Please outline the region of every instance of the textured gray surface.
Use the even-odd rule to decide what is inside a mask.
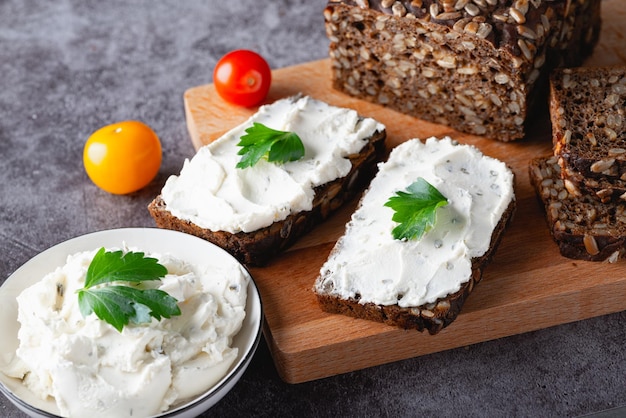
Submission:
[[[184,159],[194,154],[184,121],[182,95],[186,88],[210,82],[212,68],[221,54],[236,48],[252,48],[266,57],[273,69],[326,57],[328,45],[322,23],[324,0],[134,1],[44,1],[0,0],[0,282],[36,253],[66,239],[92,231],[129,226],[155,226],[145,208],[169,174],[178,172]],[[264,342],[240,383],[207,416],[566,416],[574,416],[626,404],[626,312],[404,361],[303,384],[289,385],[279,379]],[[153,127],[163,142],[164,158],[160,174],[148,188],[130,196],[113,196],[93,187],[82,169],[82,147],[89,134],[103,125],[126,119],[139,119]],[[0,417],[24,417],[3,396],[0,400]]]

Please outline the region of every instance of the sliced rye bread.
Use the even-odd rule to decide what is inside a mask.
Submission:
[[[266,264],[270,259],[290,246],[299,238],[327,218],[342,205],[361,193],[376,172],[377,163],[386,155],[386,130],[376,130],[368,139],[365,146],[357,153],[346,156],[351,164],[351,170],[344,176],[315,187],[312,209],[289,214],[285,219],[274,222],[270,225],[250,232],[229,232],[221,230],[213,230],[202,227],[191,221],[173,215],[168,209],[162,195],[158,195],[149,205],[148,209],[158,227],[180,231],[200,237],[221,247],[230,253],[243,263],[258,266]]]
[[[414,306],[402,306],[398,303],[376,303],[364,300],[356,287],[354,295],[347,297],[338,294],[335,288],[335,280],[341,280],[341,274],[333,277],[337,273],[328,270],[327,263],[322,268],[313,289],[321,309],[327,313],[341,314],[362,319],[372,320],[405,329],[426,330],[432,335],[436,334],[454,321],[460,312],[464,303],[482,277],[483,270],[491,260],[515,212],[516,204],[514,194],[509,203],[501,210],[501,214],[494,226],[488,241],[488,246],[485,252],[470,259],[471,267],[465,281],[459,284],[459,289],[431,301]],[[371,228],[372,224],[366,225],[370,220],[360,214],[359,210],[365,205],[371,205],[372,199],[366,203],[367,194],[371,192],[375,179],[363,196],[352,220],[346,226],[346,235],[351,228],[355,228],[352,222],[367,219],[366,224],[361,223],[358,227]],[[383,277],[391,271],[386,263],[393,262],[386,258],[382,263],[380,282],[393,281],[396,277]],[[344,250],[344,235],[336,244],[329,256],[329,261],[336,254]],[[436,248],[447,248],[447,243],[440,246],[435,239]],[[467,176],[466,171],[462,170],[456,175]],[[513,176],[510,172],[511,192],[512,195]],[[406,160],[397,161],[393,164],[405,164]],[[376,248],[375,243],[368,243],[364,245]],[[419,270],[412,272],[418,275],[423,271]],[[391,226],[387,232],[391,235]],[[398,300],[404,298],[398,294]],[[350,269],[348,260],[348,267],[344,272]]]
[[[562,255],[568,258],[591,261],[608,261],[613,262],[623,256],[626,248],[626,202],[618,202],[612,201],[603,203],[591,193],[581,194],[575,190],[573,194],[568,188],[565,180],[561,179],[561,170],[556,156],[551,156],[533,159],[529,166],[529,174],[531,182],[543,204],[550,232]]]
[[[580,194],[593,193],[604,202],[612,200],[626,200],[626,67],[585,67],[556,70],[551,76],[550,85],[550,112],[552,124],[554,155],[557,156],[563,178],[571,182],[570,186],[580,189]]]
[[[578,66],[592,52],[600,33],[600,0],[467,1],[405,0],[330,0],[324,12],[327,35],[330,41],[329,54],[332,65],[333,87],[347,94],[423,119],[450,126],[461,131],[505,141],[522,138],[533,120],[530,116],[535,104],[543,104],[547,96],[547,82],[550,71],[558,66]]]
[[[504,234],[505,230],[512,219],[515,209],[515,201],[511,201],[493,233],[489,251],[481,257],[472,260],[472,274],[468,281],[463,284],[460,290],[454,293],[438,299],[434,302],[414,307],[404,308],[397,305],[380,305],[372,303],[360,303],[356,298],[342,299],[327,293],[317,293],[316,297],[323,311],[330,313],[343,314],[351,317],[376,321],[404,329],[414,329],[420,331],[426,330],[432,335],[436,334],[455,320],[459,314],[466,300],[472,292],[477,284],[481,281],[484,268],[489,264]]]

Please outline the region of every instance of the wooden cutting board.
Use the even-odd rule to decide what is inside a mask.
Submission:
[[[274,71],[268,102],[301,92],[335,105],[350,107],[385,124],[388,132],[388,148],[392,147],[410,138],[449,135],[461,142],[475,145],[485,153],[508,163],[516,175],[517,213],[492,262],[455,322],[435,336],[415,331],[406,331],[373,322],[324,313],[319,309],[311,289],[319,270],[355,207],[356,201],[346,206],[266,267],[250,269],[261,293],[266,319],[264,333],[279,373],[286,382],[298,383],[386,363],[615,312],[626,309],[626,261],[611,264],[576,261],[562,257],[549,234],[542,209],[529,183],[527,164],[531,158],[551,153],[550,125],[546,115],[532,126],[526,139],[508,144],[456,132],[449,128],[412,118],[370,103],[363,102],[332,90],[330,83],[330,64],[327,59]],[[218,98],[211,84],[188,89],[184,96],[187,121],[191,138],[196,148],[208,143],[253,114],[255,110],[231,106]],[[603,5],[603,30],[600,43],[587,65],[626,64],[626,40],[620,27],[626,19],[626,3],[621,0],[604,0]]]

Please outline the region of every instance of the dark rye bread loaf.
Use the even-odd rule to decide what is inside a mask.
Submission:
[[[569,258],[592,261],[609,261],[613,262],[623,256],[626,243],[626,202],[611,202],[603,203],[592,194],[582,194],[575,191],[571,193],[561,176],[561,169],[555,156],[535,158],[530,162],[529,169],[530,180],[543,204],[545,209],[547,221],[552,237],[558,245],[562,255]]]
[[[180,231],[200,237],[225,249],[243,263],[250,265],[264,265],[274,256],[289,247],[299,238],[321,222],[342,205],[360,193],[375,173],[377,162],[381,160],[386,152],[385,146],[386,130],[374,132],[360,153],[348,156],[352,166],[348,175],[314,188],[315,195],[312,210],[290,214],[283,220],[275,222],[269,226],[250,232],[231,233],[224,231],[215,231],[203,228],[187,220],[178,218],[168,211],[160,194],[149,204],[148,209],[158,227]]]
[[[541,96],[547,97],[547,80],[550,70],[559,66],[577,66],[590,54],[598,39],[600,26],[600,0],[401,0],[336,0],[329,2],[324,12],[327,34],[330,40],[330,53],[334,88],[359,98],[383,105],[412,116],[450,126],[461,131],[506,141],[522,138],[533,102]]]
[[[561,167],[563,178],[569,181],[570,188],[580,189],[580,193],[595,193],[598,198],[605,202],[612,200],[626,200],[626,67],[584,67],[556,70],[550,77],[550,112],[552,125],[554,152]]]

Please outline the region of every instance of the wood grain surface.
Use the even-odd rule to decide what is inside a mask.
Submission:
[[[262,296],[266,320],[264,332],[279,374],[287,382],[298,383],[386,363],[620,311],[626,309],[626,261],[613,264],[576,261],[562,257],[550,236],[541,207],[529,183],[527,165],[531,158],[551,153],[550,127],[547,111],[537,114],[525,140],[505,143],[460,133],[449,128],[409,117],[373,104],[361,101],[332,90],[330,83],[330,64],[327,59],[273,71],[273,83],[267,102],[302,92],[335,105],[354,108],[363,115],[375,118],[386,125],[388,133],[387,143],[390,148],[410,138],[449,135],[461,142],[475,145],[485,153],[508,163],[516,175],[515,186],[518,210],[494,258],[455,322],[435,336],[414,331],[406,331],[373,322],[324,313],[319,308],[311,289],[319,270],[355,207],[356,200],[347,205],[266,267],[250,269]],[[245,109],[227,104],[218,98],[212,84],[190,88],[184,95],[185,109],[190,136],[196,148],[208,143],[253,114],[256,109]],[[622,0],[605,0],[602,4],[603,26],[599,45],[585,65],[592,66],[626,64],[626,41],[623,23],[626,19],[626,3]]]

